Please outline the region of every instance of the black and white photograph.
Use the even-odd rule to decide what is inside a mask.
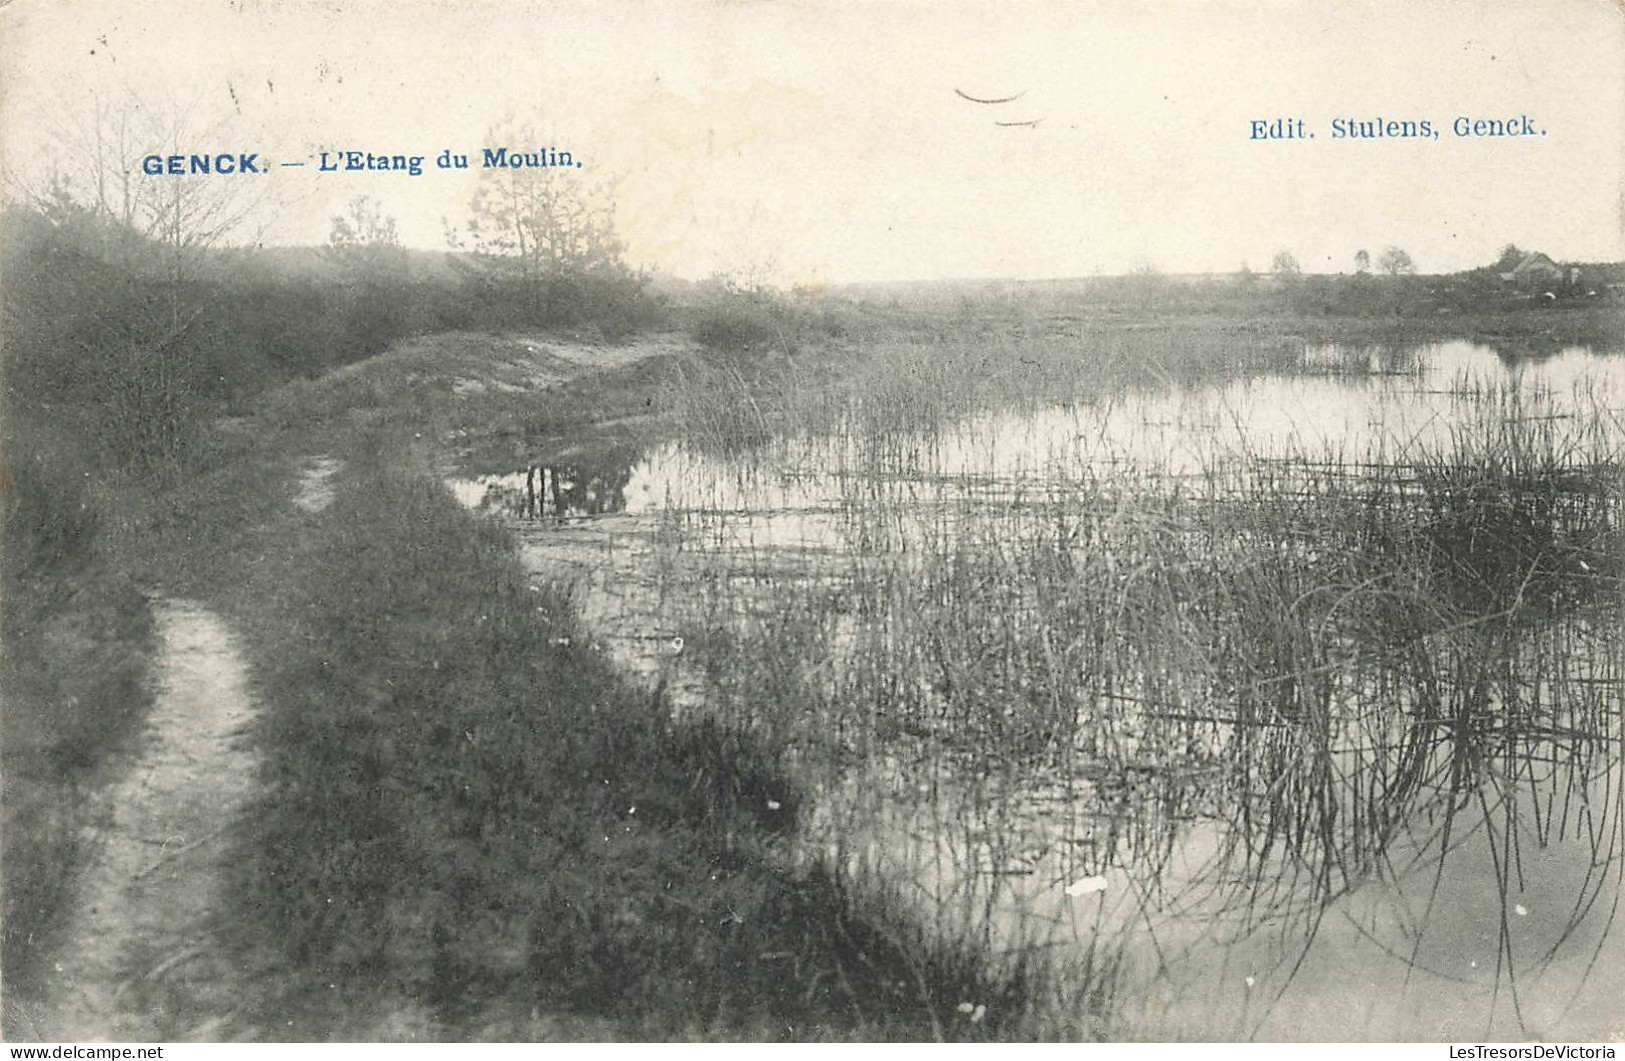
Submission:
[[[2,0],[0,36],[0,1036],[7,1044],[126,1044],[153,1059],[189,1043],[1395,1043],[1430,1057],[1612,1058],[1625,1029],[1625,7],[1615,0],[393,0]]]

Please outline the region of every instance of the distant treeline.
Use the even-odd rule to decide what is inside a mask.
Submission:
[[[1216,274],[1164,274],[1148,268],[1120,276],[1043,280],[954,280],[842,285],[828,290],[827,295],[855,302],[904,305],[937,312],[966,303],[1009,302],[1043,313],[1209,313],[1239,315],[1351,318],[1394,317],[1410,318],[1470,313],[1505,313],[1554,307],[1569,308],[1588,305],[1616,308],[1625,297],[1625,263],[1574,263],[1561,268],[1578,270],[1577,282],[1537,274],[1529,278],[1503,279],[1504,269],[1494,265],[1451,274],[1307,273],[1297,270]]]

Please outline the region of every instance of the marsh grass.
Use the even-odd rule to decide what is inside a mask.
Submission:
[[[1179,949],[1171,911],[1201,909],[1235,939],[1266,934],[1287,952],[1244,1025],[1195,1035],[1253,1034],[1288,993],[1330,910],[1379,881],[1425,881],[1426,908],[1400,914],[1425,926],[1463,865],[1483,863],[1499,896],[1484,914],[1499,938],[1483,1027],[1526,1029],[1524,994],[1568,941],[1593,934],[1621,899],[1621,559],[1625,554],[1620,413],[1585,386],[1556,406],[1550,391],[1455,380],[1450,430],[1419,437],[1378,437],[1369,451],[1217,452],[1193,471],[1122,461],[1054,467],[1027,481],[933,472],[940,441],[989,405],[1034,408],[1089,379],[1107,396],[1150,376],[1167,384],[1270,368],[1284,354],[1245,348],[1214,365],[1205,353],[1155,354],[1134,367],[1101,355],[1081,368],[1069,343],[1040,343],[1033,375],[1007,380],[1011,358],[984,373],[973,343],[943,351],[877,350],[837,398],[825,393],[757,391],[750,432],[736,430],[735,403],[712,396],[717,418],[694,417],[694,440],[745,466],[813,455],[841,513],[842,563],[760,581],[774,566],[753,549],[704,545],[731,541],[728,510],[714,510],[666,563],[701,598],[686,621],[713,712],[795,750],[794,769],[823,811],[803,832],[812,849],[866,879],[904,881],[944,938],[1022,957],[1051,1007],[1028,1034],[1087,1010],[1103,1035],[1162,1027],[1133,1007]],[[1533,951],[1513,925],[1536,850],[1562,836],[1590,867],[1569,901],[1574,914]],[[1136,901],[1081,929],[1057,888],[1095,874],[1132,889]],[[755,443],[769,427],[827,441],[802,447]],[[1425,928],[1388,947],[1420,971]],[[1184,853],[1199,835],[1210,854],[1193,869]],[[1137,982],[1126,973],[1158,954]]]
[[[959,329],[897,330],[859,342],[825,344],[786,356],[743,357],[714,351],[680,360],[667,379],[663,397],[687,441],[718,453],[735,454],[774,437],[818,438],[837,434],[874,443],[935,433],[971,415],[1001,410],[1029,411],[1050,406],[1076,406],[1108,401],[1125,393],[1188,387],[1305,367],[1304,343],[1295,337],[1241,324],[1217,328],[1177,322],[1118,327],[1086,322],[1036,322],[1030,331],[973,319]]]

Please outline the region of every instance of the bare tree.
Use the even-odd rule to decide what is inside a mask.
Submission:
[[[1362,248],[1356,252],[1354,257],[1356,273],[1361,274],[1369,272],[1371,264],[1371,257],[1368,251]]]
[[[1282,249],[1275,254],[1271,266],[1271,272],[1279,278],[1288,279],[1300,276],[1302,271],[1297,259],[1289,251]]]
[[[101,327],[73,338],[53,356],[79,359],[99,377],[109,432],[148,459],[176,456],[188,422],[197,338],[191,334],[208,309],[199,287],[209,252],[248,222],[264,200],[267,183],[244,177],[149,175],[141,163],[146,156],[190,153],[200,144],[227,142],[220,128],[201,126],[183,106],[144,101],[134,92],[116,100],[94,91],[88,100],[65,101],[39,124],[45,131],[31,171],[10,170],[4,175],[7,200],[28,209],[53,237],[85,303],[104,306]]]
[[[615,229],[614,182],[584,178],[577,166],[561,164],[558,155],[530,125],[516,129],[511,125],[491,130],[487,137],[492,150],[505,149],[506,165],[483,165],[464,231],[447,233],[453,250],[469,250],[486,277],[514,284],[532,317],[553,318],[559,314],[558,300],[572,282],[599,273],[624,273],[623,248]]]
[[[1388,246],[1382,253],[1379,259],[1378,265],[1382,272],[1390,276],[1411,275],[1415,273],[1415,267],[1411,256],[1403,249],[1393,246]]]
[[[344,213],[332,217],[328,244],[323,253],[350,276],[384,278],[383,274],[397,272],[403,268],[403,249],[400,242],[395,218],[384,213],[381,203],[373,196],[357,196],[349,202]]]
[[[8,171],[4,180],[9,198],[36,207],[65,195],[100,221],[100,253],[148,270],[160,264],[174,289],[195,278],[203,253],[242,231],[268,202],[270,183],[247,178],[197,174],[153,175],[144,171],[143,160],[151,156],[189,155],[198,145],[233,141],[225,120],[208,123],[198,120],[191,107],[177,102],[144,99],[139,92],[129,88],[112,97],[105,90],[92,90],[87,99],[65,98],[44,117],[43,167],[31,172]],[[172,299],[171,318],[178,321],[183,307]],[[155,259],[154,244],[163,251]]]

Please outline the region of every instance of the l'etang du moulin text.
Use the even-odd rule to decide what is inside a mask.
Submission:
[[[428,154],[392,154],[358,150],[321,151],[305,160],[269,161],[261,158],[261,152],[209,151],[146,155],[141,162],[142,173],[153,176],[235,175],[268,173],[277,168],[310,168],[319,173],[399,172],[413,177],[422,176],[431,162]],[[476,155],[445,149],[432,158],[432,168],[441,170],[494,169],[581,169],[585,164],[570,151],[549,147],[532,149],[484,148]]]

